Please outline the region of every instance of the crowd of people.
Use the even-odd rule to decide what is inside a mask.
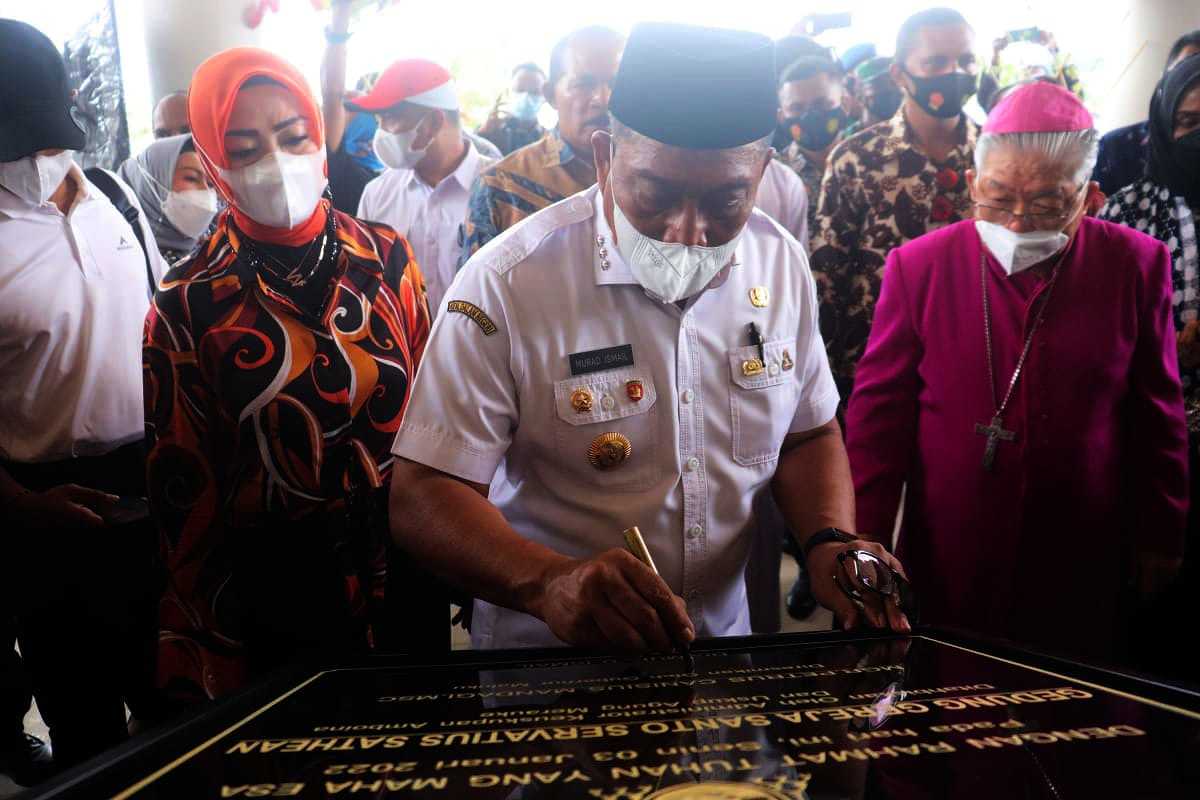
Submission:
[[[461,605],[475,648],[570,645],[628,653],[685,647],[696,638],[777,630],[781,550],[801,565],[787,608],[799,618],[824,605],[839,625],[909,631],[918,619],[1093,660],[1170,671],[1167,631],[1198,609],[1194,518],[1200,439],[1200,334],[1196,214],[1200,209],[1200,30],[1180,37],[1151,96],[1147,121],[1100,137],[1072,67],[1012,79],[980,61],[970,21],[944,7],[917,12],[899,28],[891,57],[861,45],[838,55],[813,40],[671,24],[581,28],[560,39],[543,68],[523,62],[479,130],[467,130],[451,73],[431,60],[402,59],[346,88],[351,3],[333,2],[319,94],[285,59],[254,47],[217,52],[154,109],[155,142],[113,171],[78,168],[71,155],[86,144],[61,58],[48,38],[22,22],[0,19],[0,488],[6,530],[0,538],[0,770],[29,785],[194,706],[238,691],[287,661],[380,651],[426,655],[448,648],[450,603]],[[638,525],[657,570],[621,549],[621,531]],[[21,728],[35,696],[54,749]],[[963,109],[977,91],[988,118],[979,126]],[[544,102],[558,114],[549,131],[537,122]]]

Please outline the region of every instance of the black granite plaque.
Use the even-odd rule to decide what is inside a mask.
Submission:
[[[321,671],[154,766],[126,784],[117,797],[496,798],[596,798],[607,800],[665,798],[1180,798],[1200,796],[1200,717],[1191,694],[1176,693],[1166,702],[1130,683],[1063,671],[924,635],[911,638],[745,646],[697,652],[694,673],[677,656],[628,661],[594,659],[550,660],[504,666],[366,667]]]

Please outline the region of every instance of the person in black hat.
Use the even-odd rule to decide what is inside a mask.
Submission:
[[[139,714],[149,712],[154,648],[154,533],[145,518],[141,357],[141,333],[152,287],[164,270],[153,235],[143,218],[135,222],[142,237],[72,160],[72,152],[85,146],[85,132],[72,115],[72,93],[61,58],[50,40],[26,23],[0,19],[0,380],[5,389],[0,395],[0,517],[5,520],[0,560],[0,648],[11,649],[13,625],[33,692],[50,731],[56,767],[69,766],[126,738],[125,701]],[[44,777],[45,752],[19,728],[26,700],[0,701],[18,714],[0,723],[0,767],[27,784]],[[133,192],[109,173],[103,173],[134,215],[141,217]]]
[[[846,455],[834,415],[838,399],[819,336],[814,285],[801,244],[755,206],[759,183],[771,158],[777,103],[772,42],[758,34],[668,24],[643,24],[633,28],[610,100],[611,128],[590,137],[598,184],[519,223],[469,260],[449,290],[447,309],[434,329],[396,443],[391,495],[393,536],[427,565],[477,596],[471,633],[476,647],[579,645],[618,651],[666,650],[700,637],[750,632],[744,576],[756,498],[772,491],[813,566],[814,594],[847,625],[908,627],[896,603],[868,590],[860,607],[833,578],[861,557],[892,577],[901,567],[880,545],[844,532],[853,527],[853,495]],[[623,530],[639,526],[651,558],[639,559],[620,547]]]

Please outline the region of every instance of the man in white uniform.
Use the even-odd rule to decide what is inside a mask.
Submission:
[[[68,767],[126,738],[125,701],[143,715],[152,674],[156,631],[151,568],[156,547],[153,529],[137,512],[145,510],[141,338],[150,292],[148,269],[157,281],[165,268],[149,226],[139,218],[146,251],[123,216],[72,160],[72,151],[84,148],[86,136],[71,114],[70,88],[62,61],[51,41],[26,24],[0,19],[0,294],[0,578],[0,709],[12,715],[0,718],[0,768],[25,784],[39,779],[45,759],[38,742],[22,733],[21,718],[30,702],[14,675],[24,673],[50,731],[57,767]],[[110,176],[133,209],[138,202],[129,188]],[[25,668],[13,654],[14,622]]]
[[[628,651],[665,650],[695,638],[749,632],[743,575],[755,497],[773,488],[787,518],[827,577],[814,588],[847,624],[906,625],[897,608],[868,597],[865,615],[836,587],[837,553],[852,546],[884,552],[834,528],[852,529],[853,499],[846,457],[834,415],[838,400],[818,333],[814,286],[802,248],[753,205],[768,160],[776,106],[772,42],[759,34],[647,23],[634,29],[616,78],[610,106],[614,129],[591,137],[599,184],[541,211],[489,243],[469,261],[447,293],[447,308],[435,325],[396,444],[391,516],[394,538],[427,566],[478,597],[471,634],[477,648],[569,644]],[[639,525],[661,577],[621,548],[623,529]]]
[[[358,218],[386,223],[407,238],[425,278],[430,310],[435,316],[441,313],[444,293],[455,275],[461,251],[459,229],[465,218],[470,189],[477,175],[495,161],[480,154],[471,140],[464,136],[458,111],[458,100],[450,73],[435,63],[419,59],[398,60],[382,73],[369,94],[345,103],[350,110],[376,113],[381,121],[373,143],[376,154],[388,168],[365,187],[357,213]]]
[[[803,182],[794,171],[776,159],[768,163],[758,189],[757,207],[777,222],[796,238],[806,252],[808,245],[808,233],[809,199]]]

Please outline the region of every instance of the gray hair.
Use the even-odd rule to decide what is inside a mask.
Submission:
[[[1089,179],[1094,169],[1098,154],[1099,135],[1094,128],[1083,131],[1058,132],[992,133],[982,134],[977,141],[974,155],[976,172],[981,174],[989,153],[994,149],[1009,147],[1040,153],[1052,162],[1062,166],[1064,174],[1068,175],[1077,187]]]

